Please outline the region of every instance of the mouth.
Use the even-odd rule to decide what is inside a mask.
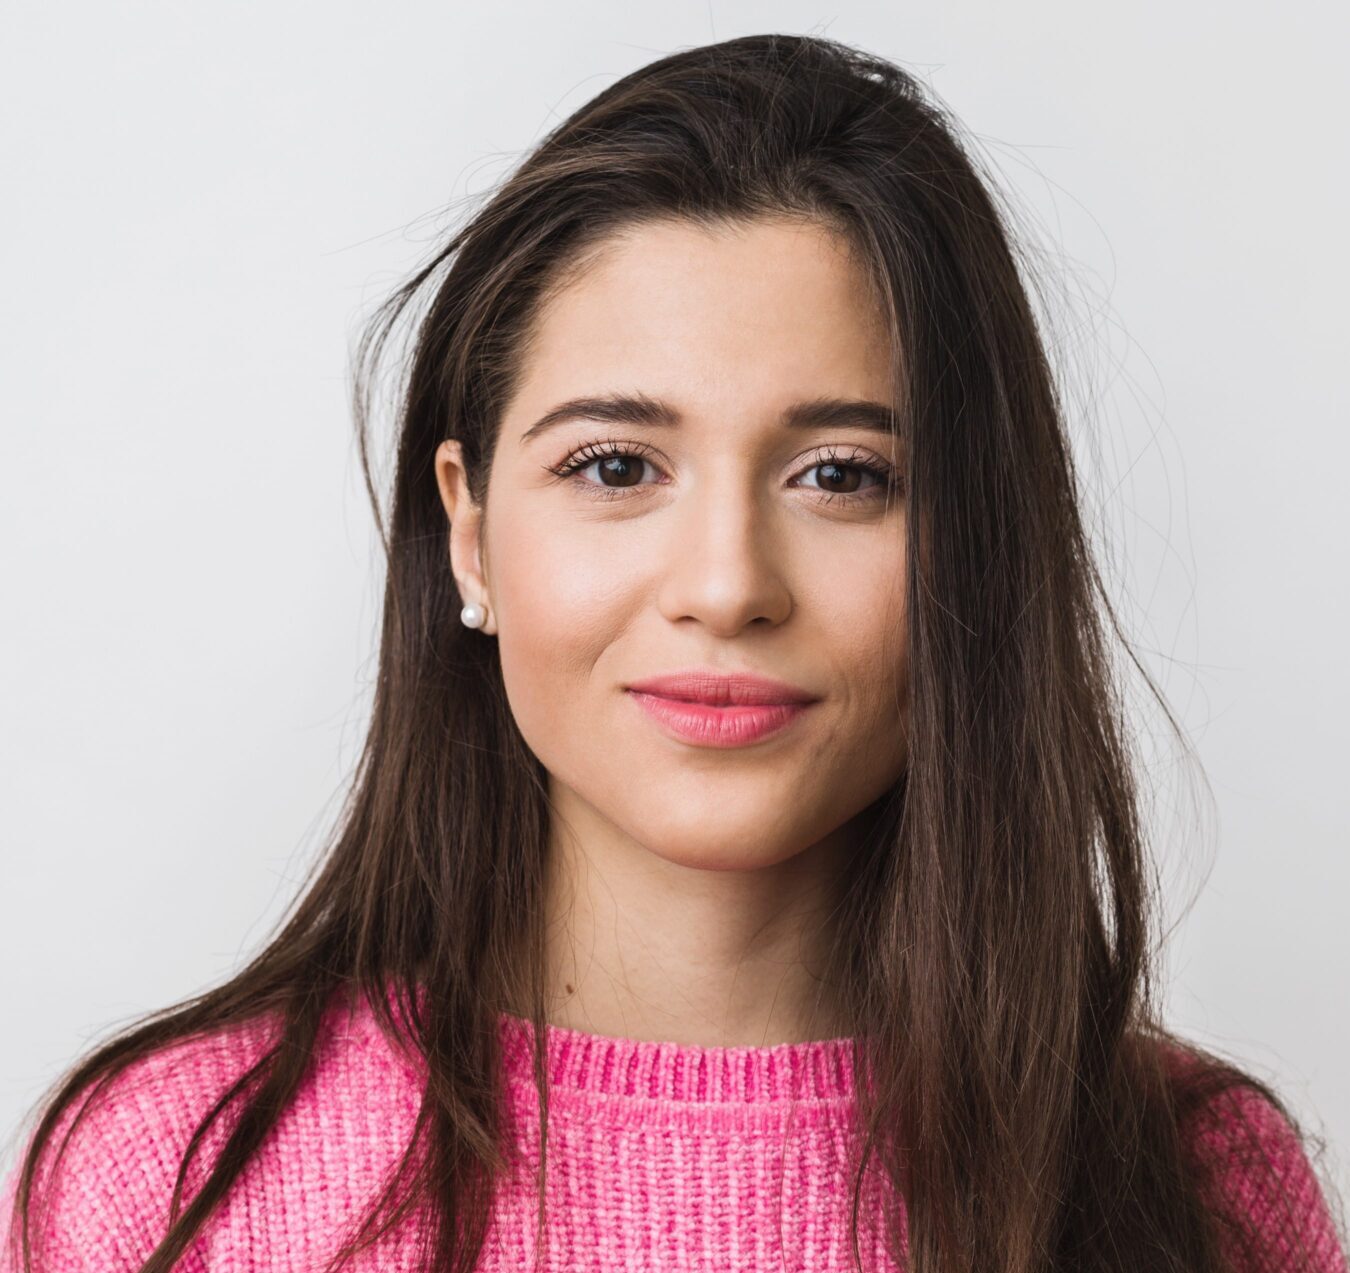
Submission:
[[[624,688],[630,696],[658,726],[683,741],[701,746],[722,748],[745,746],[777,735],[803,716],[820,697],[786,682],[750,674],[729,674],[697,670],[637,682]]]

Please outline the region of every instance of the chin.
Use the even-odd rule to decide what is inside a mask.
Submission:
[[[746,870],[762,868],[791,857],[798,850],[796,845],[765,840],[763,823],[751,826],[730,825],[714,818],[702,818],[694,825],[662,832],[635,833],[634,838],[651,852],[666,861],[692,869],[709,870]]]

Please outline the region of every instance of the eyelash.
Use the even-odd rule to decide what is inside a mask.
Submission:
[[[652,448],[639,444],[607,440],[599,443],[589,443],[574,452],[557,466],[544,466],[557,477],[581,481],[593,497],[605,501],[623,497],[641,487],[609,488],[579,478],[580,472],[598,461],[616,456],[651,462]],[[901,479],[890,466],[884,462],[860,458],[857,451],[846,458],[832,450],[802,471],[830,465],[860,469],[877,478],[875,485],[856,492],[822,492],[822,504],[837,502],[852,503],[867,501],[873,498],[872,492],[898,488]]]

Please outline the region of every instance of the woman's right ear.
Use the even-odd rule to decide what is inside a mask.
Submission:
[[[482,510],[474,501],[469,490],[468,473],[463,461],[462,446],[458,440],[446,439],[438,448],[434,462],[438,487],[448,523],[448,550],[451,568],[464,601],[482,606],[489,617],[483,629],[489,635],[495,633],[495,624],[489,604],[489,587],[483,571],[481,546]]]
[[[446,439],[438,447],[434,460],[436,479],[442,503],[449,523],[453,525],[457,508],[461,508],[468,497],[467,473],[463,461],[462,445],[458,440]]]

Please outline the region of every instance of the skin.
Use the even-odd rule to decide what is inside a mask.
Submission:
[[[434,463],[448,522],[450,562],[464,599],[487,605],[483,639],[496,639],[511,708],[524,738],[548,771],[552,802],[546,971],[550,1023],[595,1034],[710,1046],[765,1046],[847,1034],[833,989],[821,977],[861,813],[898,780],[908,762],[904,497],[855,467],[858,458],[904,470],[903,447],[893,435],[859,426],[790,428],[781,419],[788,404],[828,395],[893,405],[890,350],[879,310],[843,240],[815,222],[767,217],[716,230],[672,219],[616,233],[544,302],[502,429],[483,507],[471,502],[457,442],[442,443]],[[635,680],[696,666],[773,675],[822,696],[785,732],[736,749],[701,747],[666,734],[622,688]],[[524,442],[521,435],[550,408],[573,397],[641,392],[675,406],[678,426],[567,420]],[[548,472],[586,445],[614,441],[628,456],[628,476],[601,455],[567,478]]]

